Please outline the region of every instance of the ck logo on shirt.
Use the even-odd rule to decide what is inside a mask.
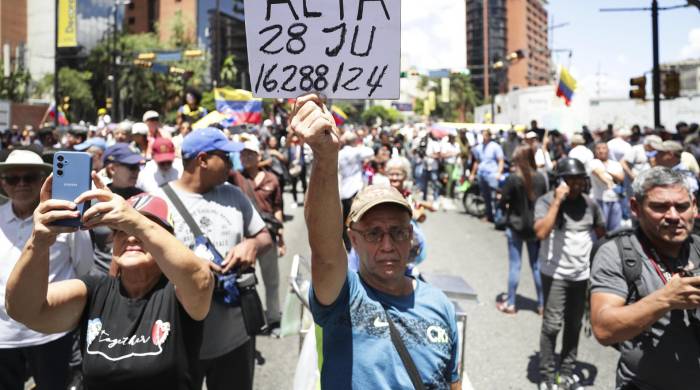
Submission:
[[[103,329],[100,318],[96,318],[88,321],[86,341],[87,346],[86,353],[93,355],[99,355],[111,361],[117,361],[132,357],[160,355],[163,350],[162,346],[166,341],[169,335],[171,328],[170,323],[159,320],[155,321],[151,329],[150,335],[139,335],[135,334],[131,336],[117,337],[112,337],[108,332]]]
[[[445,344],[449,343],[449,337],[446,330],[440,326],[432,325],[427,328],[426,333],[428,340],[432,343]]]

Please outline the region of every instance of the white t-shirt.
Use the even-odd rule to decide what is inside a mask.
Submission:
[[[573,158],[578,160],[586,166],[590,161],[594,159],[594,155],[592,151],[588,148],[582,145],[578,145],[570,150],[568,156],[569,158]]]
[[[363,179],[362,170],[364,161],[372,157],[375,154],[371,148],[364,146],[352,146],[346,145],[340,150],[338,158],[339,164],[339,187],[341,199],[349,199],[363,188]]]
[[[634,146],[628,150],[628,152],[624,155],[622,160],[628,163],[632,171],[635,176],[644,170],[650,167],[644,146],[645,145],[640,144]]]
[[[632,146],[622,138],[614,138],[607,142],[608,147],[609,151],[609,159],[616,161],[620,161],[631,148],[632,150]]]
[[[48,335],[31,330],[24,325],[10,318],[5,309],[5,290],[9,276],[18,260],[25,245],[33,230],[33,218],[21,219],[17,218],[12,209],[12,201],[0,205],[0,349],[13,348],[41,345],[62,337],[65,333],[52,334]],[[71,279],[88,273],[95,262],[89,232],[80,230],[74,233],[63,233],[58,235],[55,243],[50,247],[49,262],[49,282]]]
[[[439,142],[429,138],[426,149],[426,166],[427,170],[432,171],[438,170],[439,166],[439,162],[438,158],[431,157],[437,155],[442,152],[441,146]]]
[[[182,174],[183,168],[182,159],[176,158],[173,162],[172,167],[167,171],[160,170],[157,163],[153,160],[148,161],[140,172],[137,181],[136,187],[146,192],[151,193],[157,190],[157,188],[164,184],[178,179]]]
[[[224,258],[231,248],[243,241],[247,237],[254,236],[265,227],[265,223],[246,196],[237,187],[225,182],[204,194],[187,192],[174,185],[172,187],[199,227]],[[240,346],[248,340],[243,321],[240,307],[225,306],[214,299],[209,313],[204,322],[204,333],[200,355],[200,359],[209,359],[221,356]],[[167,196],[159,188],[154,194],[166,200],[173,217],[175,236],[189,248],[194,249],[195,237]]]
[[[552,166],[551,158],[549,154],[550,153],[545,153],[543,149],[538,147],[535,153],[535,162],[538,168],[543,168],[545,172],[551,170]]]
[[[595,175],[591,174],[591,181],[592,187],[591,194],[594,199],[610,202],[619,200],[618,194],[604,182]],[[603,169],[612,181],[612,174],[621,174],[624,172],[622,166],[619,162],[611,160],[607,160],[604,164],[601,160],[595,159],[589,162],[588,169],[591,172],[597,169]]]
[[[441,152],[447,155],[453,155],[450,157],[445,157],[445,164],[455,164],[460,153],[459,145],[455,143],[450,143],[447,137],[441,143]]]

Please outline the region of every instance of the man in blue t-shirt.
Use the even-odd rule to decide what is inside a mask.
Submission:
[[[504,154],[501,145],[492,140],[492,136],[489,129],[485,129],[482,133],[483,142],[472,150],[476,161],[473,167],[470,177],[470,181],[474,182],[475,178],[478,179],[478,183],[481,195],[484,199],[486,211],[486,217],[490,222],[494,222],[495,214],[495,197],[492,192],[498,188],[498,184],[504,169]]]
[[[411,248],[411,205],[392,187],[370,186],[360,191],[353,202],[347,221],[348,232],[353,247],[360,258],[359,273],[348,271],[347,256],[342,239],[342,213],[338,187],[338,130],[329,111],[315,94],[298,98],[290,129],[313,149],[314,158],[305,206],[305,213],[312,255],[312,288],[310,294],[311,309],[316,323],[322,328],[322,350],[321,385],[323,389],[405,389],[418,388],[455,390],[461,388],[457,361],[458,340],[454,309],[447,297],[434,287],[404,275]],[[415,366],[418,378],[413,382],[409,373],[410,361]],[[409,355],[403,359],[396,348],[402,344]],[[401,340],[395,344],[392,340],[392,331]]]

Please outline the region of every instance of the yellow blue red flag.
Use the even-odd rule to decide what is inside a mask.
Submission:
[[[340,126],[341,125],[347,120],[348,116],[342,109],[335,105],[332,105],[331,108],[332,114],[336,124],[336,126]]]
[[[560,66],[559,80],[556,92],[556,96],[564,98],[566,105],[569,106],[571,102],[574,92],[576,88],[576,81],[571,75],[566,68]]]
[[[249,91],[237,89],[223,88],[214,88],[216,110],[227,118],[220,124],[227,126],[239,125],[244,123],[257,124],[261,122],[263,105],[261,99],[253,97],[253,94]]]

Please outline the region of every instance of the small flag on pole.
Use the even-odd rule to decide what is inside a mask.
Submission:
[[[570,105],[574,92],[576,88],[576,81],[571,75],[566,68],[560,67],[559,77],[559,81],[557,87],[556,96],[561,97],[565,100],[565,104],[568,106]]]
[[[333,105],[331,107],[332,114],[336,124],[336,126],[341,126],[346,121],[348,117],[346,113],[341,109],[337,106]]]

